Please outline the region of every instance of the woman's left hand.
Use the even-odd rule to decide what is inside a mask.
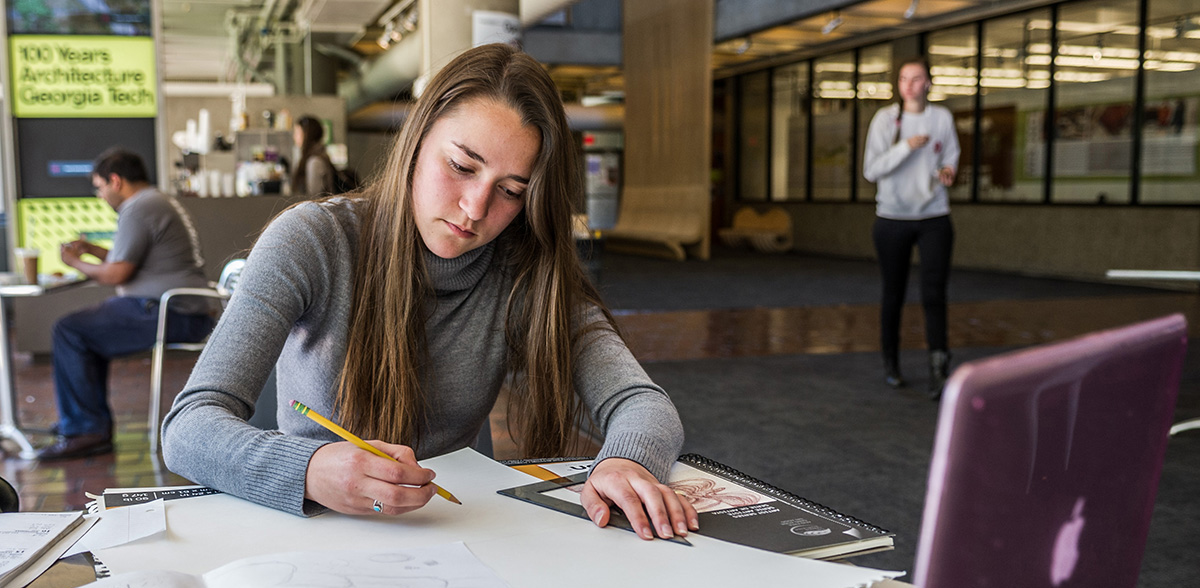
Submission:
[[[595,465],[581,493],[581,503],[591,520],[602,528],[608,523],[612,506],[618,507],[630,522],[636,533],[644,539],[653,539],[655,534],[664,539],[677,535],[686,536],[689,530],[699,530],[697,513],[692,505],[667,486],[660,483],[646,468],[631,460],[620,458],[608,458]]]
[[[948,165],[939,169],[939,179],[943,185],[948,187],[954,184],[956,176],[956,170]]]

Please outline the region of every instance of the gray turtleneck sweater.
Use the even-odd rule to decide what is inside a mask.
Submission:
[[[163,425],[164,459],[171,470],[196,482],[268,506],[296,514],[311,515],[324,509],[304,498],[306,468],[312,454],[322,445],[341,439],[287,406],[295,399],[337,422],[334,400],[339,375],[345,358],[359,223],[355,200],[337,199],[326,203],[304,203],[280,215],[265,231],[253,249],[232,299]],[[426,327],[430,376],[423,384],[428,401],[428,418],[416,448],[419,460],[470,446],[491,411],[506,375],[505,306],[513,278],[496,259],[497,241],[448,261],[426,252],[425,260],[437,295]],[[639,462],[662,481],[682,446],[683,432],[677,413],[665,392],[651,381],[619,337],[607,330],[589,333],[576,368],[575,385],[594,423],[606,434],[598,460],[619,456]],[[277,368],[278,430],[265,432],[246,423],[273,365]]]

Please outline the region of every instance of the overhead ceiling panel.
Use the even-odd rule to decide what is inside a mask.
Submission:
[[[308,24],[312,32],[344,32],[351,33],[359,31],[379,17],[387,8],[393,4],[393,0],[312,0],[303,4],[297,15],[297,20]]]

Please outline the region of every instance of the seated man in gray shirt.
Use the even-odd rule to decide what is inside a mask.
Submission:
[[[65,459],[112,452],[112,415],[108,403],[107,377],[110,359],[152,348],[156,339],[159,297],[167,290],[178,287],[207,287],[197,235],[185,210],[172,198],[164,195],[150,185],[144,163],[136,153],[112,148],[94,161],[92,179],[97,195],[117,211],[118,221],[111,251],[82,239],[62,245],[61,260],[101,284],[117,286],[117,295],[98,305],[63,317],[53,326],[52,365],[59,416],[56,443],[38,452],[39,460]],[[169,312],[167,341],[192,342],[202,340],[214,326],[205,299],[181,297],[177,305],[173,299]],[[93,264],[80,258],[86,253],[101,261]]]

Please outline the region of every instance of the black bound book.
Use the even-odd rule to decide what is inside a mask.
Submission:
[[[687,454],[680,457],[670,471],[668,485],[692,504],[698,511],[701,535],[764,550],[816,559],[839,559],[893,548],[894,533],[780,489],[734,469],[696,454]],[[502,462],[545,480],[539,483],[501,490],[502,494],[587,519],[579,503],[578,495],[592,463],[588,458],[514,460]],[[613,515],[610,525],[632,530],[624,517]]]
[[[684,454],[671,470],[669,486],[689,500],[699,513],[700,534],[755,548],[817,559],[839,559],[893,548],[893,534],[884,529],[785,491],[717,462],[695,454]]]

